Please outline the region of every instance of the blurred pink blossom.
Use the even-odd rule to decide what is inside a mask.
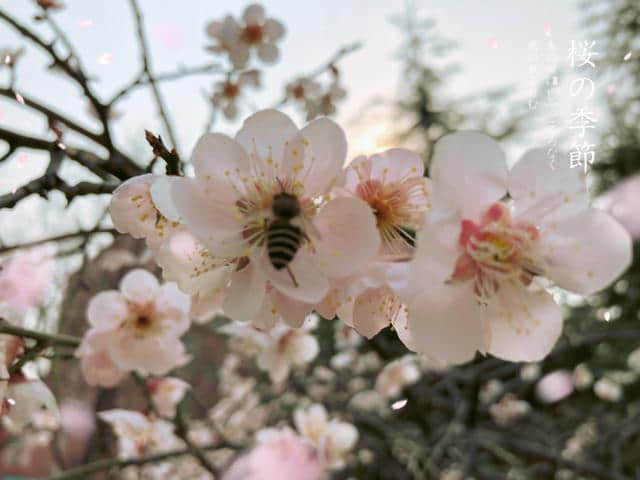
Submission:
[[[574,389],[572,373],[565,370],[558,370],[544,376],[538,383],[536,387],[536,393],[538,398],[545,403],[555,403],[567,397],[572,393]]]
[[[0,264],[0,302],[5,302],[11,307],[19,311],[38,306],[43,303],[49,285],[50,285],[53,273],[53,262],[49,260],[47,253],[42,249],[34,249],[19,252]]]
[[[309,480],[320,480],[324,473],[322,462],[316,450],[306,440],[290,431],[284,431],[270,436],[263,442],[258,444],[252,451],[236,460],[223,477],[223,480],[277,480],[286,479]]]
[[[634,239],[640,239],[640,173],[621,182],[603,195],[598,200],[598,206],[611,213],[629,232]]]

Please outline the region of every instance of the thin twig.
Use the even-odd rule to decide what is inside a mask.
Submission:
[[[106,233],[115,235],[118,232],[112,228],[96,228],[92,230],[72,232],[53,237],[46,238],[23,243],[15,245],[0,246],[0,254],[4,254],[17,249],[30,248],[52,242],[63,242],[69,240],[80,238],[85,239],[96,234],[101,234]]]
[[[218,63],[209,63],[203,65],[191,67],[180,67],[175,71],[155,75],[154,80],[158,82],[177,80],[185,77],[223,71]],[[133,90],[139,87],[149,84],[150,80],[145,74],[144,69],[131,82],[120,89],[107,103],[108,106],[111,106],[119,101]]]
[[[15,192],[2,195],[0,195],[0,208],[12,208],[21,200],[33,194],[43,195],[45,193],[52,190],[57,190],[63,193],[69,202],[77,196],[82,196],[92,194],[110,194],[117,186],[116,184],[104,183],[93,183],[84,181],[71,186],[57,176],[44,176],[31,181],[19,188]]]
[[[133,9],[141,52],[141,57],[143,65],[143,70],[151,87],[152,92],[161,118],[173,147],[177,150],[179,149],[177,139],[167,113],[167,109],[163,100],[154,76],[151,69],[150,55],[143,24],[142,14],[136,0],[130,0],[131,9]]]
[[[79,346],[80,342],[79,338],[63,334],[52,334],[20,327],[11,324],[0,317],[0,333],[29,338],[52,345],[75,347]]]

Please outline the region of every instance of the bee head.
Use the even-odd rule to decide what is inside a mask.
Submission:
[[[298,198],[294,195],[285,192],[281,192],[276,194],[273,200],[272,208],[273,214],[277,217],[285,220],[289,220],[294,218],[300,214],[300,204]]]

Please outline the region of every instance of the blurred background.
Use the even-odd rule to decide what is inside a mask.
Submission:
[[[136,28],[128,1],[67,1],[62,9],[48,11],[72,46],[98,99],[107,102],[126,86],[132,87],[105,112],[116,147],[142,171],[155,163],[144,137],[145,129],[161,135],[186,158],[203,131],[235,132],[249,113],[277,105],[302,124],[317,113],[331,114],[347,130],[350,158],[400,145],[417,150],[428,164],[435,140],[454,129],[479,129],[502,141],[511,164],[529,147],[547,147],[550,161],[567,161],[575,139],[575,111],[585,107],[593,113],[584,138],[595,147],[593,161],[576,166],[588,170],[590,187],[597,204],[613,213],[635,235],[640,237],[640,129],[640,4],[635,0],[537,1],[485,0],[388,2],[381,0],[305,2],[264,0],[265,11],[285,26],[277,63],[249,65],[259,69],[259,86],[245,86],[231,111],[216,93],[221,83],[232,78],[227,60],[208,51],[207,24],[228,14],[240,16],[246,5],[242,2],[197,0],[138,2],[144,19],[151,67],[159,82],[173,136],[159,114],[148,85],[133,85],[142,68]],[[386,405],[365,414],[345,413],[360,430],[359,451],[368,451],[336,473],[335,478],[615,479],[640,478],[640,352],[640,266],[636,252],[634,266],[610,289],[589,299],[555,292],[568,311],[564,337],[550,358],[536,365],[517,365],[486,358],[442,373],[422,366],[420,380],[404,386],[397,398],[410,401],[397,412]],[[86,327],[85,311],[88,298],[97,291],[115,286],[123,271],[134,266],[154,267],[139,241],[113,235],[106,211],[109,195],[70,195],[53,187],[45,192],[22,191],[21,187],[48,171],[49,152],[17,143],[7,131],[50,141],[61,137],[47,116],[25,104],[25,99],[47,106],[94,132],[102,123],[77,85],[52,65],[50,56],[4,20],[0,22],[0,86],[0,253],[8,260],[24,244],[44,244],[48,268],[41,305],[28,311],[28,327],[80,335]],[[93,411],[119,407],[144,409],[134,380],[115,390],[89,389],[69,361],[36,364],[68,414],[65,452],[55,453],[49,442],[29,444],[38,454],[5,435],[0,473],[48,475],[54,457],[61,455],[67,467],[105,457],[114,451],[114,443],[93,417]],[[321,322],[318,332],[322,352],[310,367],[329,366],[343,348],[376,357],[379,367],[340,373],[320,399],[345,412],[352,396],[371,387],[383,365],[408,353],[391,332],[384,332],[370,342],[338,346],[339,330],[329,322]],[[198,361],[180,373],[192,383],[195,397],[189,401],[194,416],[207,416],[221,394],[216,378],[203,372],[220,367],[226,351],[225,340],[197,329],[187,335],[188,348]],[[0,0],[0,10],[48,40],[58,36],[34,0]],[[291,86],[304,75],[318,79],[325,94],[324,112],[296,99]],[[66,158],[57,172],[69,185],[102,181],[96,172]],[[113,153],[77,132],[65,128],[64,143],[102,155]],[[287,389],[313,398],[314,381],[293,375]],[[582,46],[592,51],[592,65],[577,66],[571,53]],[[362,389],[347,383],[353,375],[364,380]],[[274,416],[281,420],[292,409],[287,405]],[[70,50],[59,40],[55,46],[67,56]],[[462,421],[455,405],[467,405]]]

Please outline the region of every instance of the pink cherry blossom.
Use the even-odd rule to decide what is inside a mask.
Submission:
[[[8,405],[8,410],[6,414],[3,418],[4,425],[11,431],[15,433],[20,432],[28,425],[32,423],[35,419],[34,415],[38,413],[50,415],[54,419],[59,420],[60,416],[56,400],[53,394],[45,383],[38,379],[27,379],[21,376],[14,376],[8,384],[6,391],[6,401]]]
[[[557,370],[546,375],[541,379],[538,382],[536,386],[536,394],[541,401],[545,403],[555,403],[567,397],[573,392],[574,388],[573,378],[571,373],[565,370]]]
[[[113,224],[117,231],[121,233],[127,233],[136,238],[145,239],[149,248],[155,251],[161,244],[169,233],[179,225],[177,221],[170,220],[158,211],[160,207],[165,212],[171,209],[154,203],[154,196],[161,199],[167,195],[154,195],[153,186],[159,189],[165,186],[168,188],[169,177],[152,174],[146,174],[134,177],[121,184],[113,193],[110,204],[109,209]]]
[[[220,331],[236,338],[242,339],[246,344],[246,349],[257,356],[256,361],[258,367],[268,373],[272,380],[276,383],[281,383],[287,379],[292,368],[296,366],[301,367],[313,361],[319,352],[319,347],[316,337],[310,333],[318,323],[311,318],[299,328],[291,328],[283,323],[279,323],[267,331],[261,331],[248,324],[235,322],[222,327]]]
[[[562,330],[562,312],[542,286],[538,277],[550,280],[560,287],[581,294],[589,294],[608,286],[627,268],[631,260],[631,239],[627,232],[613,219],[602,211],[590,208],[584,173],[559,163],[553,171],[543,150],[530,150],[511,170],[507,170],[504,154],[498,144],[487,136],[471,132],[458,132],[445,137],[437,143],[431,168],[433,208],[417,238],[418,246],[406,277],[393,280],[396,290],[409,307],[407,327],[416,350],[446,363],[460,363],[471,359],[478,350],[510,361],[538,361],[551,350]],[[511,201],[502,201],[508,191]]]
[[[340,127],[327,118],[315,120],[300,131],[287,116],[275,110],[264,110],[249,117],[234,139],[221,134],[208,133],[199,140],[192,156],[195,178],[176,178],[172,180],[171,196],[181,221],[210,254],[224,264],[234,266],[223,308],[226,315],[239,320],[253,319],[269,301],[276,313],[295,318],[290,322],[300,324],[306,313],[325,296],[329,289],[329,277],[346,277],[364,267],[379,249],[379,243],[374,217],[366,203],[357,198],[341,197],[327,201],[327,195],[339,177],[346,153],[346,140]],[[281,194],[292,196],[298,201],[301,211],[291,222],[300,230],[303,240],[292,261],[284,268],[276,270],[267,255],[266,234],[274,216],[271,207],[275,196]]]
[[[41,305],[52,282],[54,264],[50,257],[50,253],[42,249],[31,249],[17,253],[0,263],[0,302],[5,302],[10,307],[19,312]]]
[[[376,379],[376,390],[381,394],[388,398],[393,398],[399,396],[403,388],[415,383],[419,380],[421,373],[415,356],[408,355],[392,361],[386,365],[378,375]]]
[[[288,430],[279,432],[271,431],[262,433],[261,440],[249,453],[236,460],[222,478],[226,480],[279,480],[286,479],[307,480],[321,480],[324,476],[325,470],[317,451],[308,441]]]
[[[182,379],[174,377],[164,377],[162,378],[155,378],[147,380],[147,386],[150,392],[151,399],[158,414],[167,418],[174,418],[176,411],[176,407],[182,400],[190,385]]]
[[[118,458],[127,458],[138,457],[182,447],[182,442],[175,436],[173,424],[165,420],[150,418],[138,412],[120,409],[115,409],[97,413],[100,419],[110,424],[113,429],[118,441]]]
[[[317,448],[324,464],[329,470],[339,470],[345,466],[347,457],[356,445],[358,438],[358,431],[352,424],[335,419],[330,419],[326,410],[322,404],[314,404],[305,409],[297,409],[294,413],[294,423],[298,432]]]
[[[337,314],[340,319],[363,335],[370,338],[389,325],[398,322],[406,315],[406,308],[399,300],[388,284],[388,272],[396,263],[408,261],[413,253],[413,236],[423,223],[430,207],[429,194],[429,180],[423,177],[424,166],[420,156],[406,149],[391,149],[367,158],[362,156],[355,159],[347,168],[344,175],[343,193],[359,198],[367,203],[374,212],[381,245],[377,259],[351,278],[332,280],[331,291],[316,308],[325,317],[332,318]]]
[[[84,373],[88,383],[110,385],[117,383],[121,372],[136,371],[157,375],[163,375],[173,368],[183,365],[190,360],[179,337],[189,328],[189,297],[183,293],[172,282],[160,285],[155,277],[145,270],[137,269],[126,274],[121,281],[119,291],[114,290],[98,293],[89,303],[87,316],[91,327],[85,335],[77,353],[82,361]]]
[[[634,239],[640,239],[640,175],[635,175],[621,182],[598,199],[597,205],[607,211],[612,215],[627,229]]]
[[[257,4],[252,4],[245,9],[242,19],[242,23],[238,23],[231,15],[227,15],[222,22],[218,21],[212,21],[207,26],[207,34],[217,42],[207,48],[214,53],[227,53],[231,62],[236,69],[243,69],[248,62],[251,50],[255,49],[259,58],[264,62],[269,63],[276,61],[278,57],[278,48],[276,44],[284,35],[285,30],[282,24],[276,20],[265,16],[264,8]]]
[[[238,102],[242,96],[246,87],[252,87],[256,88],[260,86],[260,72],[257,70],[249,70],[239,74],[235,79],[229,78],[215,84],[214,92],[210,100],[214,106],[221,109],[226,118],[233,119],[237,116],[238,110]]]

